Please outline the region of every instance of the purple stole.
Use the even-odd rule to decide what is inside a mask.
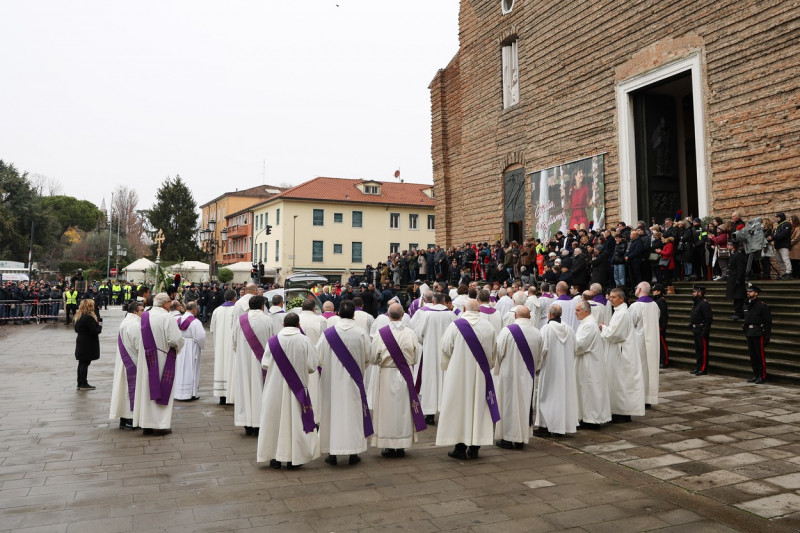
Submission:
[[[572,299],[572,298],[565,294],[563,294],[556,298],[556,301],[571,301]]]
[[[293,394],[300,404],[302,411],[301,417],[303,425],[303,429],[305,433],[312,433],[316,428],[314,418],[313,407],[308,392],[294,368],[290,362],[279,341],[277,334],[269,339],[268,343],[273,359]]]
[[[496,303],[497,301],[497,297],[495,296],[490,296],[489,302]]]
[[[461,333],[480,368],[484,375],[486,387],[486,401],[494,424],[501,419],[497,404],[497,399],[489,367],[487,356],[478,338],[469,322],[465,319],[457,319],[454,323]]]
[[[409,317],[413,317],[414,313],[419,309],[421,305],[420,300],[421,302],[421,296],[420,298],[413,300],[409,307],[408,311]]]
[[[486,314],[492,314],[496,312],[496,309],[492,307],[486,306],[480,306],[480,312]]]
[[[253,351],[260,365],[261,364],[265,351],[264,346],[262,346],[249,322],[247,312],[239,317],[239,324],[251,350]],[[262,382],[266,379],[266,370],[262,368]]]
[[[542,293],[541,298],[554,298],[552,294],[548,293]]]
[[[654,301],[648,296],[640,296],[642,297],[638,298],[637,302],[648,303],[653,303]]]
[[[177,322],[178,326],[181,331],[185,331],[191,324],[196,318],[193,316],[188,316],[182,323],[181,317],[177,317]]]
[[[136,382],[137,368],[131,357],[127,351],[121,339],[121,333],[118,336],[118,347],[122,361],[126,370],[126,378],[128,387],[130,406],[130,410],[133,411],[134,407],[135,388]]]
[[[234,302],[231,302],[227,301],[222,304],[221,303],[221,307],[229,307],[234,305]]]
[[[607,304],[607,300],[603,294],[598,294],[593,297],[592,301],[604,306]]]
[[[176,357],[176,350],[170,346],[161,377],[159,379],[158,350],[150,324],[150,317],[149,312],[144,312],[141,320],[142,340],[145,351],[149,382],[150,394],[150,400],[154,400],[158,405],[168,405],[170,399],[172,394],[172,389],[175,375]]]
[[[335,312],[323,312],[321,316],[327,319],[333,316],[337,316]]]
[[[406,382],[408,390],[412,416],[416,431],[424,431],[427,427],[421,409],[417,391],[414,385],[411,370],[404,356],[400,347],[391,330],[391,326],[387,325],[378,331],[391,357],[400,373]]]
[[[535,365],[532,353],[523,332],[518,324],[510,324],[508,327],[519,350],[526,367],[530,374],[532,379],[535,380]],[[529,424],[533,426],[533,406],[532,404],[529,413]]]
[[[461,312],[462,311],[458,308],[454,308],[453,311],[456,316],[458,316]]]
[[[331,348],[339,361],[348,373],[358,387],[360,393],[362,405],[363,425],[365,438],[370,436],[374,433],[363,381],[363,375],[354,358],[349,351],[334,327],[330,327],[323,332]]]

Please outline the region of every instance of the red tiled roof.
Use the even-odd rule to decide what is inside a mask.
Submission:
[[[419,206],[434,207],[437,202],[422,191],[434,187],[428,184],[389,182],[382,182],[371,180],[345,179],[340,178],[319,177],[291,188],[258,205],[260,205],[280,199],[290,199],[321,200],[341,203],[346,202]],[[380,185],[380,195],[362,193],[356,186],[361,183]]]

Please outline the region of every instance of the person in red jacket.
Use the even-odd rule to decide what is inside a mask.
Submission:
[[[674,248],[674,237],[670,236],[665,239],[664,242],[663,248],[654,250],[661,255],[661,260],[658,262],[662,272],[663,284],[666,286],[671,286],[675,269]]]

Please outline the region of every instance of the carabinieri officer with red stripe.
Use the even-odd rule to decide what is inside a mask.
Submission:
[[[713,320],[711,306],[705,298],[706,288],[694,285],[692,294],[694,303],[690,315],[690,327],[693,333],[697,361],[695,370],[689,373],[699,376],[707,374],[708,360],[708,347],[711,324]]]
[[[758,286],[748,283],[747,292],[748,301],[744,305],[744,321],[743,326],[754,375],[747,381],[762,385],[766,380],[765,348],[769,342],[772,324],[771,312],[767,304],[758,298],[761,291]]]

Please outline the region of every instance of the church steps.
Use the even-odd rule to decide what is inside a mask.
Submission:
[[[800,281],[781,281],[753,280],[762,290],[760,296],[770,307],[773,318],[773,327],[770,344],[766,347],[768,379],[772,381],[800,384],[800,309],[797,304],[800,293]],[[725,298],[725,282],[703,282],[707,290],[706,297],[711,305],[714,319],[712,326],[709,347],[709,368],[711,373],[721,373],[749,377],[752,373],[741,321],[733,321],[728,318],[733,312],[732,301]],[[667,295],[670,314],[669,327],[667,339],[670,352],[670,362],[674,366],[694,368],[696,360],[692,333],[688,327],[690,310],[692,305],[691,294],[693,282],[675,282],[675,295]]]

